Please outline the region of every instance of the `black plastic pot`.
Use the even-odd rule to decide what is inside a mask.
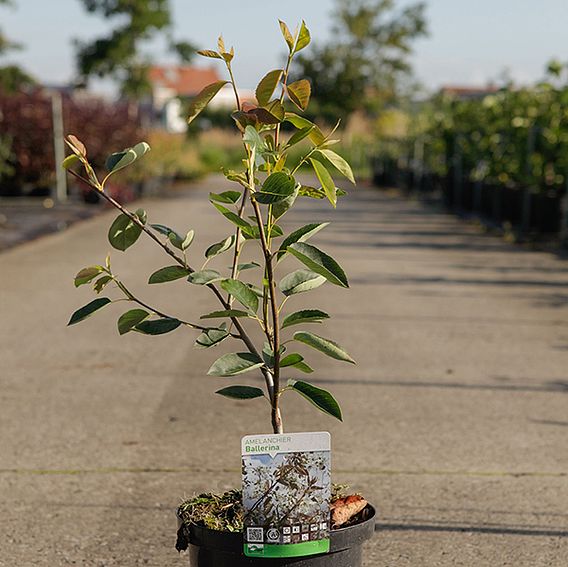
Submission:
[[[271,559],[245,557],[243,553],[243,539],[241,533],[221,532],[193,525],[187,529],[187,535],[189,542],[189,561],[190,567],[285,567],[289,566],[298,567],[362,567],[362,559],[363,543],[372,537],[375,527],[375,510],[369,504],[366,509],[367,519],[356,525],[331,531],[330,553],[303,557]]]

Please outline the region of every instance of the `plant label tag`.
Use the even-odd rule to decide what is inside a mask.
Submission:
[[[271,558],[305,556],[326,553],[330,551],[331,441],[329,432],[316,432],[312,433],[264,434],[246,436],[242,440],[242,476],[244,519],[244,556]]]

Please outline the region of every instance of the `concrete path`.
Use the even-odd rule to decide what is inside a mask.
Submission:
[[[75,198],[64,204],[54,205],[52,199],[36,197],[24,197],[4,198],[0,197],[0,252],[17,245],[51,233],[65,230],[74,223],[94,216],[101,211],[102,207],[87,204]]]
[[[398,567],[566,567],[568,560],[568,263],[548,254],[524,251],[487,236],[449,216],[379,191],[358,189],[342,202],[333,224],[313,241],[339,259],[351,278],[351,291],[328,286],[321,292],[291,300],[295,306],[314,305],[335,315],[324,332],[344,345],[359,362],[356,368],[306,352],[318,371],[312,380],[332,390],[343,404],[345,424],[336,423],[289,395],[284,401],[284,416],[289,431],[329,429],[333,434],[335,479],[365,494],[379,509],[379,525],[366,553],[366,567]],[[115,322],[125,306],[112,306],[77,327],[65,327],[70,312],[93,299],[89,288],[73,289],[72,277],[80,267],[104,261],[111,213],[0,254],[0,565],[8,567],[76,565],[173,567],[187,565],[187,556],[175,553],[175,507],[181,499],[198,491],[227,489],[239,483],[239,438],[246,433],[269,431],[267,407],[260,401],[236,403],[213,396],[214,391],[232,380],[205,376],[214,352],[191,350],[193,335],[184,329],[163,337],[117,336]],[[134,290],[165,311],[188,319],[216,305],[206,292],[182,281],[147,287],[147,275],[170,262],[152,243],[142,240],[126,254],[113,252],[113,267]],[[212,177],[200,188],[170,199],[142,203],[150,212],[150,221],[198,232],[190,257],[201,258],[203,247],[229,233],[207,205],[204,190],[221,189],[222,182]],[[287,222],[289,226],[335,217],[322,202],[305,202]],[[285,265],[290,272],[296,265],[290,258]]]

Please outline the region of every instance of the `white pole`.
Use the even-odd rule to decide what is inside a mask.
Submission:
[[[53,135],[56,181],[55,200],[58,203],[63,203],[67,201],[67,184],[66,173],[64,169],[61,165],[65,157],[64,131],[63,118],[63,111],[61,93],[54,91],[51,96],[52,106],[52,113]]]

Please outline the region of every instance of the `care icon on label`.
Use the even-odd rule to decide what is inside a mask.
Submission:
[[[267,532],[267,540],[271,542],[276,542],[278,541],[280,537],[280,533],[278,529],[274,528],[270,528]]]

